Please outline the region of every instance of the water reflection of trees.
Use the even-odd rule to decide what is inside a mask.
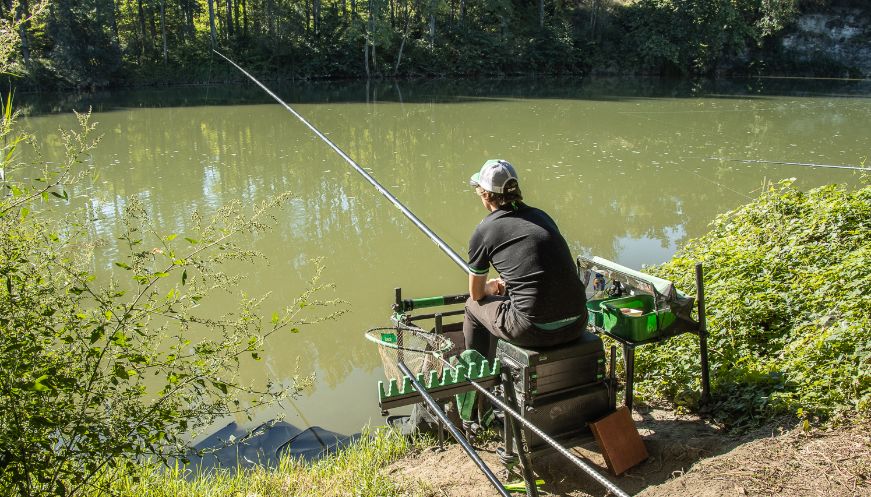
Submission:
[[[846,105],[814,114],[779,100],[604,98],[571,98],[552,89],[549,98],[532,100],[474,98],[427,104],[416,89],[403,90],[405,102],[301,104],[298,108],[463,256],[471,229],[485,214],[466,180],[486,158],[504,157],[520,169],[522,187],[529,203],[544,208],[556,218],[573,250],[619,260],[623,253],[619,240],[649,238],[668,246],[675,236],[699,236],[716,214],[744,202],[763,179],[794,175],[779,169],[699,160],[707,156],[741,154],[793,159],[803,153],[829,154],[846,147],[831,134],[849,135],[867,150],[867,137],[856,136],[856,122],[867,122],[870,107]],[[278,105],[239,106],[146,109],[98,114],[105,137],[92,162],[105,184],[74,186],[74,196],[100,190],[99,200],[90,204],[89,216],[102,217],[103,234],[109,234],[127,195],[138,195],[166,230],[182,233],[191,229],[190,213],[196,209],[209,214],[230,198],[253,204],[279,191],[292,191],[296,197],[277,215],[276,230],[256,235],[255,244],[270,257],[270,265],[241,266],[250,278],[239,288],[255,293],[274,291],[270,306],[289,300],[303,288],[308,257],[326,255],[329,279],[338,283],[337,295],[351,302],[351,313],[333,327],[281,338],[262,367],[286,375],[298,354],[302,370],[318,370],[328,386],[340,385],[355,368],[373,369],[379,364],[375,351],[359,337],[365,328],[385,323],[394,285],[420,290],[463,291],[463,277],[452,263],[387,201]],[[45,134],[56,125],[53,119],[30,119],[36,133]],[[830,180],[825,171],[799,171],[808,182]],[[203,311],[222,310],[230,296]],[[106,257],[113,252],[113,237],[107,236]]]

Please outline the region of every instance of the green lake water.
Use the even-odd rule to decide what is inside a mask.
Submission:
[[[552,214],[574,253],[598,255],[635,268],[667,261],[686,240],[699,236],[716,216],[751,200],[765,183],[790,178],[805,189],[829,183],[859,184],[859,173],[845,169],[736,162],[719,158],[857,166],[871,154],[871,88],[867,83],[833,84],[767,81],[699,86],[651,81],[594,81],[539,80],[504,82],[352,83],[273,87],[275,91],[367,170],[465,259],[469,234],[486,213],[467,181],[486,159],[504,158],[516,165],[525,201]],[[237,267],[248,276],[238,289],[253,294],[272,292],[264,310],[267,315],[296,297],[312,273],[311,257],[322,257],[326,268],[324,279],[337,285],[331,296],[347,300],[350,311],[339,320],[273,339],[262,361],[244,364],[243,377],[287,379],[299,368],[317,373],[316,385],[302,397],[285,405],[287,421],[302,427],[316,425],[345,434],[382,421],[377,403],[376,382],[384,377],[377,351],[362,335],[371,327],[388,325],[395,286],[409,298],[466,292],[467,276],[385,198],[282,107],[253,87],[211,87],[58,98],[20,96],[16,99],[32,114],[21,122],[42,141],[45,159],[58,161],[59,127],[74,126],[71,110],[92,107],[103,140],[84,166],[99,174],[96,181],[70,186],[73,207],[84,207],[96,220],[96,233],[108,241],[97,253],[96,267],[110,271],[118,254],[118,215],[130,196],[140,199],[164,231],[185,234],[194,209],[208,214],[233,198],[253,204],[285,190],[293,193],[292,201],[275,213],[275,230],[257,236],[254,243],[270,260]],[[224,296],[203,306],[209,313],[225,311],[233,298]],[[261,412],[250,426],[281,413]]]

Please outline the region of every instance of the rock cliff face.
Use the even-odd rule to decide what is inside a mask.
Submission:
[[[827,62],[841,67],[842,76],[863,77],[871,77],[871,9],[832,8],[827,13],[808,13],[800,16],[793,27],[782,39],[782,47],[785,53],[793,56],[796,60],[808,63]]]

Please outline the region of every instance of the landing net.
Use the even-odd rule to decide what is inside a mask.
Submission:
[[[394,327],[373,328],[367,331],[365,337],[377,345],[386,377],[400,379],[405,376],[400,370],[397,364],[401,359],[415,375],[422,374],[426,375],[431,371],[436,371],[441,374],[443,363],[441,359],[454,345],[448,337],[418,328],[405,325],[399,325]]]

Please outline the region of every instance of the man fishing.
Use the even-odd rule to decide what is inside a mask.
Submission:
[[[495,356],[497,337],[520,346],[537,347],[553,346],[571,341],[580,336],[587,322],[585,290],[577,272],[570,249],[551,217],[541,210],[524,204],[515,169],[506,160],[488,160],[471,179],[471,183],[489,213],[474,230],[469,243],[469,298],[466,303],[463,327],[466,349],[473,349],[490,359]],[[500,277],[488,280],[487,274],[492,264]]]

